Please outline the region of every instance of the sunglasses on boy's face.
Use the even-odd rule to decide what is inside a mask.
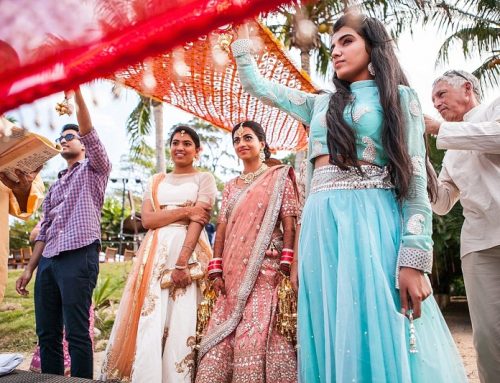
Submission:
[[[79,138],[79,136],[75,134],[71,133],[68,133],[68,134],[58,137],[56,140],[57,143],[61,143],[63,139],[67,142],[69,142],[76,138]]]

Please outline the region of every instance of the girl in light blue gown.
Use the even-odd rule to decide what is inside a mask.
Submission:
[[[432,269],[432,216],[427,189],[426,153],[423,135],[425,126],[417,94],[410,88],[395,55],[392,42],[384,27],[378,20],[363,16],[345,15],[336,22],[332,39],[332,58],[335,69],[334,84],[337,90],[332,93],[310,94],[267,80],[260,75],[251,52],[251,41],[247,39],[236,40],[232,46],[242,84],[246,91],[265,102],[283,110],[310,127],[307,197],[301,220],[298,271],[299,285],[298,322],[299,378],[302,383],[329,382],[417,382],[428,383],[467,382],[465,372],[449,330],[433,297],[427,275]]]

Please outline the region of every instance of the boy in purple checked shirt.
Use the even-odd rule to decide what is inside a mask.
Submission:
[[[93,378],[93,353],[89,330],[89,309],[99,269],[100,229],[100,219],[105,190],[111,169],[111,165],[105,150],[92,126],[89,113],[79,88],[75,94],[78,125],[68,124],[63,127],[59,140],[63,149],[61,155],[67,162],[68,168],[59,173],[59,179],[51,186],[43,204],[43,218],[39,235],[36,239],[32,257],[21,276],[16,282],[16,291],[22,295],[28,295],[26,288],[34,271],[38,266],[35,284],[35,304],[36,330],[39,340],[42,373],[64,375],[64,365],[62,339],[64,323],[71,361],[71,377]]]

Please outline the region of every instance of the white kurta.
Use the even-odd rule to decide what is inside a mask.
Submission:
[[[463,213],[465,218],[461,238],[461,256],[500,245],[500,97],[488,105],[479,105],[466,114],[463,122],[442,122],[437,140],[437,148],[442,149],[449,149],[445,155],[442,169],[439,176],[439,189],[438,200],[432,206],[434,212],[438,214],[446,214],[459,199],[463,207]]]

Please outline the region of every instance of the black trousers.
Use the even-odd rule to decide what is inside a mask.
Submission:
[[[71,361],[71,376],[92,379],[93,375],[93,352],[91,340],[89,333],[89,311],[91,304],[93,290],[96,284],[99,268],[99,255],[100,245],[98,240],[90,245],[77,249],[63,252],[52,258],[42,257],[38,266],[35,287],[35,306],[36,330],[39,341],[42,372],[60,375],[64,375],[64,363],[62,339],[64,324]]]

